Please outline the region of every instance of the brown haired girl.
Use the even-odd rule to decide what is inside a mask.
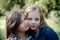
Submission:
[[[7,15],[6,20],[7,34],[7,40],[28,40],[29,37],[24,33],[30,28],[27,26],[28,22],[24,19],[24,15],[21,11],[17,10],[14,10],[12,11]]]
[[[32,36],[31,40],[58,40],[58,37],[57,35],[56,32],[53,31],[46,23],[44,19],[42,11],[39,6],[36,5],[32,5],[26,8],[24,14],[25,14],[27,20],[28,19],[29,22],[30,30],[28,31],[29,35]],[[29,31],[32,30],[32,31]],[[32,31],[34,31],[32,32]]]

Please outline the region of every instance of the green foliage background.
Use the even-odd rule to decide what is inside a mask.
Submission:
[[[5,28],[5,21],[6,19],[5,18],[6,18],[6,14],[8,14],[9,11],[13,10],[13,9],[21,9],[21,10],[24,10],[28,6],[32,5],[32,4],[35,4],[38,5],[39,7],[41,7],[42,10],[43,11],[43,14],[47,23],[53,30],[56,31],[57,34],[58,34],[59,38],[60,38],[60,0],[0,0],[0,29],[4,31],[0,32],[0,34],[1,35],[0,38],[2,38],[2,40],[5,40],[3,39],[4,37],[2,34],[6,35],[6,31],[5,34],[4,34],[4,32],[6,28]],[[5,39],[6,39],[6,36],[5,36]],[[60,39],[59,40],[60,40]]]

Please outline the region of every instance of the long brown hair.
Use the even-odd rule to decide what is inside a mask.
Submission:
[[[11,33],[12,33],[16,35],[17,31],[17,29],[19,26],[21,22],[21,20],[22,12],[19,10],[14,10],[10,11],[8,15],[6,17],[6,21],[7,33],[7,39],[8,37]]]

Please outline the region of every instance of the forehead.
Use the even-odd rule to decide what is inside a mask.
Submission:
[[[28,13],[28,17],[32,17],[35,18],[36,17],[40,18],[40,13],[37,11],[32,11]]]

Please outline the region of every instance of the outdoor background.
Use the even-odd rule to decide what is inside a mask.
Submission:
[[[34,4],[38,5],[40,8],[41,6],[41,8],[43,12],[43,14],[45,18],[45,20],[50,27],[56,32],[59,37],[59,40],[60,40],[60,0],[0,0],[0,40],[6,40],[6,29],[5,25],[7,24],[5,24],[6,18],[6,14],[8,14],[8,12],[15,9],[19,9],[23,10],[28,6]]]

